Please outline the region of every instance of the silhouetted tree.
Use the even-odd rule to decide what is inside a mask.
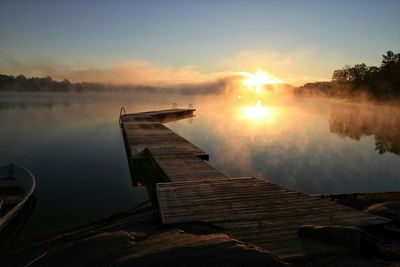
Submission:
[[[396,54],[391,51],[387,51],[386,55],[383,55],[383,59],[381,64],[381,68],[383,71],[399,69],[400,65],[400,53],[398,54]]]
[[[360,82],[364,81],[366,76],[369,71],[369,67],[364,63],[360,64],[353,65],[355,66],[351,68],[350,69],[351,77],[350,81]]]
[[[341,69],[333,71],[332,82],[342,82],[342,88],[343,86],[343,82],[350,82],[350,91],[358,91],[362,90],[372,94],[373,95],[378,98],[400,97],[400,54],[396,54],[391,51],[387,51],[383,57],[382,62],[380,67],[372,66],[368,66],[364,63],[354,65],[353,67],[348,65],[345,66]]]
[[[337,70],[334,71],[332,76],[332,80],[339,81],[346,81],[348,80],[347,69],[341,68],[343,69]]]

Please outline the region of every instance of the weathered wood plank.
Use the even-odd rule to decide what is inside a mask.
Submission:
[[[286,258],[324,251],[336,250],[338,248],[312,241],[307,241],[310,246],[304,246],[304,239],[297,234],[297,228],[307,224],[340,225],[350,225],[357,226],[367,224],[378,224],[388,222],[384,218],[367,214],[341,205],[328,200],[310,196],[260,179],[249,177],[203,180],[199,179],[186,182],[159,183],[157,187],[159,200],[159,207],[162,212],[162,223],[167,224],[172,224],[199,221],[211,223],[222,228],[228,234],[262,247],[274,253],[279,257]]]
[[[163,151],[165,154],[172,151],[177,152],[179,151],[188,153],[197,157],[203,160],[208,160],[209,156],[202,150],[191,143],[181,136],[172,131],[165,126],[161,124],[170,121],[193,117],[194,109],[171,109],[167,110],[153,111],[122,115],[121,118],[121,127],[123,131],[126,144],[129,149],[130,157],[135,158],[146,149],[144,148],[153,147],[154,150]]]
[[[166,151],[162,149],[155,149],[152,147],[146,148],[144,152],[147,157],[157,166],[164,177],[171,181],[177,181],[198,180],[207,179],[210,177],[215,180],[216,179],[222,179],[226,178],[226,176],[209,165],[202,160],[189,154],[184,151],[181,153],[179,150],[166,153]]]

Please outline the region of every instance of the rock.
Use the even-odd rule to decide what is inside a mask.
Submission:
[[[363,232],[360,228],[351,226],[331,226],[309,225],[305,225],[297,229],[300,236],[316,239],[320,241],[339,246],[348,248],[351,251],[356,254],[360,254],[363,238]]]
[[[101,232],[88,237],[55,246],[39,251],[35,250],[21,252],[26,259],[14,256],[5,261],[0,260],[1,266],[24,266],[28,263],[32,266],[56,266],[60,267],[67,266],[150,266],[267,266],[289,266],[268,252],[220,233],[216,234],[190,234],[180,229],[169,229],[146,235],[139,232],[131,232],[122,230],[110,232]]]
[[[400,222],[400,202],[382,202],[384,203],[380,203],[372,205],[365,209],[365,211],[370,213],[390,219],[394,221],[395,222]]]
[[[113,262],[114,266],[191,266],[288,266],[288,264],[281,261],[268,252],[230,237],[224,234],[189,234],[181,230],[175,229],[170,231],[157,234],[150,237],[142,242],[137,243],[135,250]]]

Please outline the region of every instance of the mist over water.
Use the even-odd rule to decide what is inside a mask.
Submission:
[[[168,126],[201,147],[211,155],[210,163],[230,176],[257,176],[308,193],[338,193],[392,191],[400,191],[400,153],[399,149],[400,135],[399,123],[400,117],[400,109],[395,107],[375,106],[368,104],[352,104],[341,101],[318,98],[289,98],[264,102],[264,117],[246,116],[248,103],[238,100],[233,101],[217,99],[198,104],[198,116],[191,125],[184,121],[173,123]],[[253,101],[253,107],[258,105]]]
[[[210,155],[210,164],[230,176],[257,176],[308,193],[326,193],[396,191],[400,190],[400,122],[400,110],[396,107],[353,104],[319,98],[271,97],[262,98],[258,104],[257,99],[244,99],[228,96],[208,96],[132,93],[96,93],[10,94],[0,96],[0,122],[2,126],[0,133],[0,165],[15,163],[25,166],[34,173],[37,179],[37,201],[33,214],[23,232],[31,234],[99,218],[134,206],[148,199],[145,188],[132,186],[126,155],[118,123],[120,107],[125,106],[128,113],[171,108],[172,103],[177,103],[178,107],[185,108],[192,102],[197,110],[195,118],[166,124]]]

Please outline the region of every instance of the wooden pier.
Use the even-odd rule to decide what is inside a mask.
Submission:
[[[252,177],[244,177],[234,178],[228,177],[205,162],[209,157],[205,152],[166,127],[162,123],[193,116],[195,109],[172,109],[167,110],[121,115],[120,122],[127,149],[128,157],[132,159],[139,158],[147,160],[154,166],[163,182],[155,184],[161,223],[165,225],[171,225],[194,222],[205,222],[219,227],[224,233],[272,252],[276,256],[287,260],[324,253],[341,252],[342,248],[299,236],[297,229],[304,225],[337,225],[360,226],[383,224],[389,221],[381,217],[375,216],[320,198],[307,195],[264,180]]]
[[[174,109],[172,110],[166,110],[120,115],[120,123],[123,131],[125,142],[129,147],[130,156],[133,158],[141,157],[145,149],[151,149],[155,151],[179,151],[193,155],[201,159],[208,160],[209,155],[185,139],[163,125],[162,123],[193,117],[194,109]]]

